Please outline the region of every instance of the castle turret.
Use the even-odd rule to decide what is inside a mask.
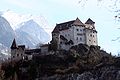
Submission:
[[[85,26],[91,29],[95,29],[95,25],[94,27],[95,22],[89,18],[85,23],[87,25]]]
[[[23,59],[25,51],[25,45],[18,45],[17,47],[16,40],[14,39],[12,44],[11,47],[11,59],[14,60],[19,60]]]
[[[16,57],[17,51],[17,47],[16,40],[14,39],[11,46],[11,59],[14,59]]]
[[[91,45],[98,45],[97,36],[97,32],[95,28],[95,22],[89,18],[85,23],[86,27],[85,31],[86,37],[86,44],[90,46]]]
[[[14,38],[12,45],[11,44],[11,49],[17,49],[16,40]]]

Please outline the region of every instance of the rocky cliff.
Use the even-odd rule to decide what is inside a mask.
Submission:
[[[11,78],[10,76],[12,75],[13,78],[16,78],[16,80],[120,80],[120,67],[119,62],[120,64],[120,59],[119,57],[115,57],[102,50],[101,51],[99,46],[89,46],[81,44],[80,44],[76,46],[74,46],[68,51],[62,50],[56,51],[52,51],[52,54],[46,55],[35,55],[31,61],[24,61],[14,62],[14,66],[11,64],[8,65],[12,67],[9,67],[9,68],[4,66],[3,69],[5,72],[5,77],[10,78]],[[10,70],[12,70],[12,73],[10,73],[9,69]],[[11,75],[7,76],[9,72]]]

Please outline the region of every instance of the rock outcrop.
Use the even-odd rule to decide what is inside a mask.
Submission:
[[[102,50],[101,51],[99,46],[89,46],[81,44],[78,45],[74,46],[68,51],[62,50],[57,51],[53,51],[54,54],[44,55],[35,55],[33,56],[33,60],[29,61],[23,61],[15,62],[14,64],[10,64],[8,65],[12,67],[9,67],[9,70],[7,69],[8,67],[3,67],[3,71],[5,71],[5,76],[7,72],[7,78],[11,78],[10,75],[14,76],[14,78],[17,74],[17,80],[120,80],[120,67],[119,62],[120,64],[120,59],[119,57],[115,57]],[[10,71],[10,70],[14,70],[11,72],[13,73],[8,76],[8,74]]]

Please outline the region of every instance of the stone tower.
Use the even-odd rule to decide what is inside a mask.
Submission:
[[[11,47],[11,59],[15,58],[16,56],[17,51],[17,47],[15,39],[14,39],[12,44]]]
[[[14,60],[19,60],[24,59],[22,58],[26,55],[24,54],[25,52],[25,45],[18,45],[17,47],[16,40],[14,39],[12,44],[11,47],[11,59]]]

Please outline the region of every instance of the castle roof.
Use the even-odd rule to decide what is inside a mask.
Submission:
[[[36,53],[40,53],[41,51],[41,49],[28,49],[30,50],[25,50],[25,54],[32,55],[30,54]]]
[[[11,44],[11,49],[16,49],[17,47],[16,40],[14,38],[12,45]]]
[[[94,24],[96,23],[89,18],[85,23],[86,24]]]
[[[58,32],[64,30],[69,29],[70,26],[71,28],[71,25],[84,26],[84,25],[80,20],[79,18],[76,18],[76,20],[74,20],[62,23],[58,24],[57,23],[53,31],[51,32],[54,33],[60,33]]]
[[[21,48],[23,51],[25,49],[25,45],[19,45],[18,48]]]
[[[50,44],[45,44],[43,45],[39,47],[48,47],[49,45]]]

